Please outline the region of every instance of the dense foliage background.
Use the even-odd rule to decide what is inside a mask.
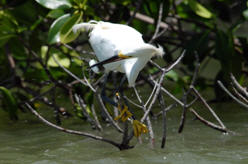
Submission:
[[[60,123],[60,116],[70,116],[73,111],[58,103],[56,99],[67,97],[73,92],[79,93],[86,103],[89,111],[94,100],[94,95],[89,88],[75,82],[73,78],[61,69],[51,56],[54,56],[60,64],[81,78],[84,71],[86,77],[97,78],[101,75],[91,75],[87,69],[87,60],[93,57],[85,36],[72,33],[71,29],[74,24],[94,20],[99,20],[125,24],[132,26],[143,34],[146,41],[151,41],[155,44],[160,44],[165,50],[166,54],[163,59],[153,59],[161,65],[166,65],[174,60],[182,50],[186,49],[186,54],[178,70],[171,71],[165,77],[174,83],[173,93],[181,92],[183,87],[187,86],[192,76],[195,65],[195,57],[193,52],[197,52],[202,70],[214,61],[219,66],[214,68],[210,79],[205,76],[199,76],[196,86],[203,90],[209,86],[214,87],[217,97],[221,99],[223,95],[216,86],[215,81],[219,79],[228,84],[230,79],[229,73],[233,73],[242,85],[247,77],[248,43],[247,36],[248,2],[244,0],[207,0],[163,0],[139,0],[135,1],[127,0],[44,0],[0,0],[0,73],[1,108],[9,113],[10,118],[16,120],[20,111],[24,111],[23,102],[33,100],[33,106],[38,108],[42,103],[54,109],[57,123]],[[145,76],[149,74],[156,74],[157,69],[150,65],[141,73]],[[79,108],[74,104],[74,113],[81,118],[85,118]],[[139,77],[137,84],[142,85],[142,77]],[[156,28],[158,20],[161,24],[159,29]],[[158,11],[163,8],[162,14]],[[48,92],[49,96],[43,96]]]

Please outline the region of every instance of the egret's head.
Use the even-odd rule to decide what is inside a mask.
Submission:
[[[158,45],[157,46],[159,47],[156,47],[156,51],[155,55],[162,57],[165,53],[162,46]]]
[[[94,21],[90,21],[86,23],[82,23],[74,25],[72,29],[74,33],[77,33],[78,31],[83,32],[87,32],[87,33],[91,32],[98,22]]]

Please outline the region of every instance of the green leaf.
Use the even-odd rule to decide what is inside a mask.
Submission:
[[[212,18],[213,14],[206,8],[195,0],[188,0],[188,3],[190,7],[195,13],[196,14],[201,17],[209,19],[210,18]]]
[[[34,0],[43,6],[49,9],[67,9],[72,7],[71,2],[68,0]]]
[[[17,114],[17,110],[18,108],[17,103],[15,99],[11,93],[11,91],[6,88],[1,86],[0,88],[0,92],[1,92],[3,97],[2,98],[2,102],[3,108],[7,113],[8,111],[10,119],[15,120],[17,120],[18,119]]]
[[[4,45],[5,45],[5,43],[11,38],[16,36],[13,34],[4,34],[6,35],[1,35],[0,38],[0,47]]]
[[[59,53],[55,53],[53,54],[52,54],[56,60],[57,61],[54,61],[52,55],[49,59],[48,62],[48,66],[53,67],[59,67],[59,65],[55,62],[58,61],[59,63],[59,64],[67,68],[69,68],[70,64],[70,60],[67,58],[62,58],[61,55],[57,54]]]
[[[20,60],[24,60],[28,58],[28,56],[26,52],[22,42],[16,37],[11,39],[10,39],[8,43],[10,51],[15,59]],[[19,61],[17,63],[18,65],[22,63],[23,62]]]
[[[166,73],[165,77],[171,79],[176,82],[177,82],[179,78],[177,73],[174,71],[173,70],[169,71],[168,73]]]
[[[246,20],[248,20],[248,9],[247,9],[243,11],[243,15]]]
[[[60,9],[55,9],[57,10],[52,10],[48,13],[47,17],[53,18],[56,19],[64,15],[64,11]]]
[[[76,39],[78,36],[80,32],[75,33],[72,31],[72,27],[76,24],[80,22],[82,15],[83,14],[76,14],[73,16],[68,20],[66,22],[63,26],[60,32],[60,41],[63,43],[68,43]]]
[[[60,42],[60,31],[65,22],[70,18],[70,14],[66,14],[62,16],[55,20],[51,26],[48,33],[48,38],[47,42],[50,44],[54,44],[55,43]]]

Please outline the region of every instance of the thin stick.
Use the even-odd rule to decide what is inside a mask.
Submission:
[[[166,112],[167,112],[177,105],[178,104],[172,104],[170,105],[163,110]],[[163,111],[158,112],[157,115],[156,113],[154,117],[156,118],[163,114]]]
[[[183,111],[181,117],[180,125],[179,126],[178,133],[181,133],[183,131],[186,119],[186,115],[188,107],[191,104],[187,105],[187,97],[191,91],[193,89],[189,88],[187,92],[184,92],[184,94],[182,98],[183,103],[184,103],[183,107]],[[194,86],[196,81],[200,66],[199,57],[197,53],[198,52],[195,52],[195,56],[197,64],[196,65],[193,76],[191,82],[190,86]],[[193,100],[191,103],[192,103],[195,101]]]
[[[39,120],[40,120],[47,125],[56,129],[62,131],[66,133],[78,135],[88,137],[93,139],[102,141],[113,145],[119,148],[120,150],[120,144],[117,143],[111,140],[109,140],[100,136],[95,135],[85,132],[72,130],[64,128],[60,126],[54,124],[50,122],[43,117],[36,111],[27,103],[25,103],[25,104],[30,111],[35,115],[37,116]]]
[[[190,111],[195,115],[197,119],[206,125],[214,129],[218,130],[222,132],[225,132],[226,134],[227,130],[225,127],[223,127],[219,126],[213,123],[206,120],[199,115],[195,110],[191,108]]]
[[[181,117],[180,125],[179,126],[178,133],[181,133],[183,130],[186,118],[186,114],[187,108],[186,109],[187,99],[187,94],[185,91],[182,99],[182,100],[184,104],[183,107],[183,111]]]
[[[166,69],[163,69],[163,71],[159,81],[160,82],[155,85],[159,85],[158,86],[155,93],[153,98],[149,106],[146,111],[141,120],[141,122],[145,122],[144,121],[150,112],[152,108],[152,107],[154,104],[156,100],[157,99],[160,92],[161,86],[164,79],[165,73],[166,73]]]
[[[149,42],[150,43],[152,43],[157,37],[157,35],[159,31],[162,18],[163,12],[163,2],[161,2],[159,8],[158,18],[156,28],[153,36]]]
[[[103,129],[100,123],[97,115],[95,109],[94,104],[92,104],[91,108],[94,119],[97,126],[100,131],[103,131]]]
[[[129,19],[126,24],[128,25],[132,22],[135,17],[137,12],[138,12],[140,8],[142,3],[143,3],[143,0],[139,0],[138,3],[138,5],[136,7],[134,12],[130,13],[130,15],[132,15]]]
[[[226,128],[225,126],[220,119],[213,110],[208,104],[206,101],[194,87],[195,86],[190,86],[190,87],[194,92],[200,99],[207,108],[219,123],[225,130]]]
[[[149,132],[150,138],[150,142],[153,149],[155,145],[153,144],[155,144],[154,141],[155,141],[154,138],[154,134],[151,121],[150,122],[150,118],[151,117],[147,116],[146,120]],[[142,108],[145,113],[147,110],[146,105],[145,107],[144,103],[138,93],[137,89],[134,87],[133,88],[134,90],[138,100],[139,100],[140,104],[144,107]]]
[[[218,80],[217,82],[222,89],[233,99],[242,106],[246,108],[247,109],[248,109],[248,105],[244,103],[238,99],[228,91],[228,89],[223,85],[221,81]]]
[[[163,133],[161,145],[161,148],[164,148],[165,147],[166,139],[166,135],[167,131],[166,128],[167,130],[166,117],[166,108],[163,96],[160,90],[159,96],[158,96],[160,104],[162,109],[162,113],[163,127]]]
[[[153,96],[156,90],[157,86],[158,85],[154,85],[154,87],[150,95],[150,97],[149,97],[144,105],[146,107]]]
[[[162,86],[161,85],[161,90],[167,95],[175,101],[180,105],[183,106],[184,105],[183,102],[182,102],[173,95]],[[151,81],[154,85],[158,85],[158,84],[154,79],[150,79]]]
[[[140,105],[134,102],[126,96],[124,96],[125,99],[132,104],[137,107],[143,109],[143,106]]]
[[[82,113],[83,113],[86,118],[87,116],[87,121],[89,121],[91,125],[92,125],[96,126],[100,131],[100,127],[99,129],[98,126],[95,120],[93,120],[87,111],[86,106],[87,106],[83,100],[79,95],[75,94],[74,95],[74,96],[77,102],[81,108],[82,109]]]
[[[239,93],[235,87],[234,88],[232,84],[232,88],[235,94],[243,101],[247,104],[248,104],[248,100],[240,93]]]
[[[240,85],[232,73],[230,76],[232,81],[237,89],[243,94],[247,97],[245,98],[248,98],[248,93],[245,88],[244,88]]]
[[[164,69],[166,69],[165,73],[169,72],[171,70],[182,60],[185,55],[186,50],[183,50],[182,54],[176,59],[176,61],[169,66]]]
[[[106,108],[104,104],[100,94],[97,94],[98,99],[103,110],[107,117],[111,123],[119,132],[123,133],[123,131],[119,126],[113,119]]]
[[[54,56],[53,54],[52,56],[53,60],[67,73],[75,79],[77,80],[81,83],[86,86],[89,86],[93,92],[97,92],[96,91],[93,87],[90,86],[75,75],[63,66],[60,64]]]

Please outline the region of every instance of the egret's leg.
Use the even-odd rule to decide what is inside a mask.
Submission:
[[[116,90],[116,95],[118,103],[118,108],[120,112],[120,115],[116,117],[116,120],[122,118],[120,119],[124,122],[129,118],[135,119],[134,118],[134,117],[132,113],[130,111],[130,107],[126,99],[124,98],[123,89],[122,87],[125,80],[126,80],[126,76],[123,76],[121,80],[119,85]]]
[[[102,86],[101,97],[103,100],[104,101],[110,103],[112,105],[117,107],[119,105],[116,103],[108,97],[106,95],[105,87],[108,79],[108,75],[110,74],[107,73],[104,78],[104,81]]]

